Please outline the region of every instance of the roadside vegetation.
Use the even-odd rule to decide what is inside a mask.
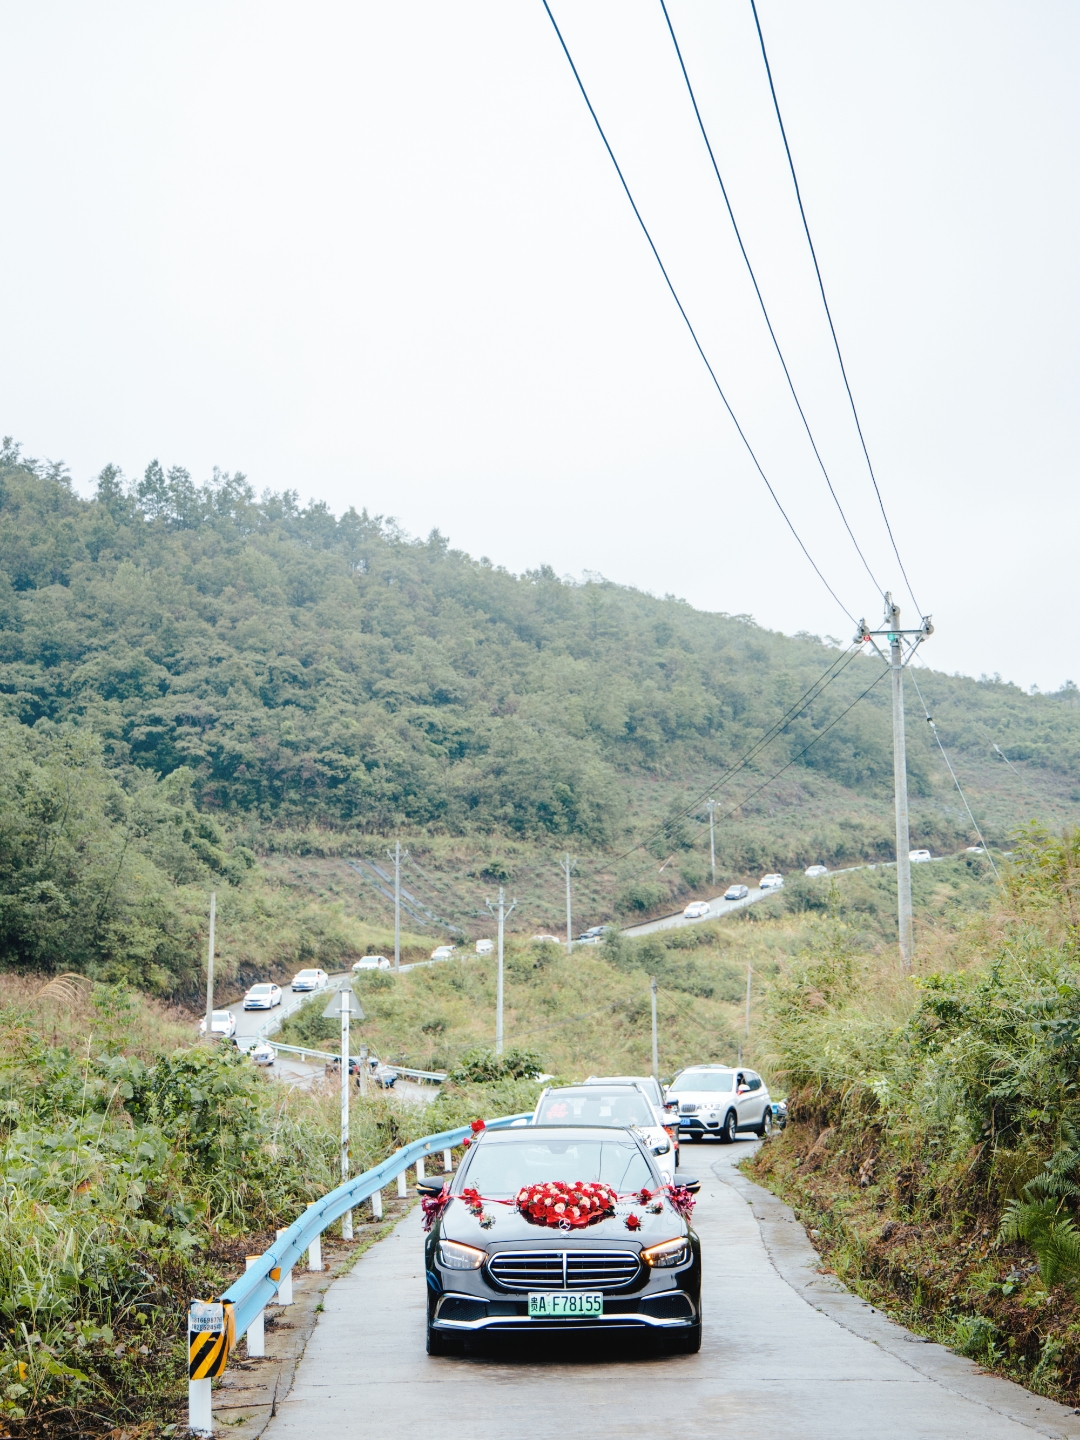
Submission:
[[[795,1205],[827,1263],[841,1278],[903,1322],[1038,1391],[1076,1403],[1080,1387],[1080,1233],[1076,1218],[1080,1191],[1080,957],[1080,831],[1057,836],[1032,826],[1018,842],[1004,887],[989,912],[924,935],[914,976],[904,976],[894,960],[867,951],[853,927],[840,918],[822,918],[807,948],[769,989],[763,1046],[772,1072],[789,1091],[790,1121],[787,1131],[757,1156],[754,1175]]]
[[[190,1298],[219,1294],[243,1268],[245,1255],[263,1249],[309,1203],[338,1183],[338,1094],[336,1081],[307,1092],[271,1082],[228,1044],[191,1046],[191,1020],[118,985],[81,986],[75,997],[62,985],[7,978],[0,982],[0,1314],[0,1433],[33,1437],[104,1434],[120,1426],[138,1426],[145,1437],[184,1423],[186,1392],[186,1311]],[[427,1109],[374,1093],[353,1104],[352,1156],[359,1171],[410,1139],[486,1114],[527,1107],[537,1092],[532,1057],[510,1057],[502,1064],[474,1055],[436,1103]]]

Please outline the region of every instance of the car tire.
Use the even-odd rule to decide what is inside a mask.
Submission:
[[[773,1119],[771,1107],[766,1107],[762,1119],[761,1124],[757,1127],[755,1132],[759,1138],[764,1139],[770,1138],[773,1128]]]
[[[668,1354],[695,1354],[700,1351],[702,1340],[702,1328],[700,1322],[688,1329],[667,1337],[665,1347]]]
[[[736,1142],[738,1128],[736,1111],[732,1108],[727,1114],[719,1137],[722,1143],[731,1144]]]
[[[438,1330],[429,1324],[427,1328],[426,1339],[426,1353],[431,1356],[452,1356],[461,1354],[462,1346],[462,1338],[458,1335],[449,1334]]]

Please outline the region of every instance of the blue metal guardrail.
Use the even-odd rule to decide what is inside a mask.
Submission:
[[[249,1326],[273,1300],[280,1282],[270,1277],[270,1270],[278,1270],[282,1276],[299,1264],[304,1253],[329,1225],[391,1182],[402,1172],[434,1152],[458,1145],[472,1134],[471,1127],[467,1125],[411,1142],[373,1168],[341,1185],[308,1207],[303,1213],[247,1271],[226,1290],[221,1298],[234,1304],[235,1339],[239,1340]],[[530,1117],[532,1112],[487,1121],[487,1128],[503,1128]]]

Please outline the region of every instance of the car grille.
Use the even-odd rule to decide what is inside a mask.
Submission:
[[[691,1114],[695,1113],[701,1108],[699,1104],[692,1102],[680,1102],[680,1114]]]
[[[491,1257],[488,1268],[493,1279],[504,1288],[524,1291],[538,1289],[596,1289],[608,1291],[626,1287],[638,1277],[640,1262],[637,1252],[620,1250],[533,1250],[529,1251],[502,1251]]]

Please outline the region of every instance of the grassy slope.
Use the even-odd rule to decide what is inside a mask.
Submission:
[[[612,1070],[647,1073],[651,1066],[650,976],[657,975],[661,1071],[666,1075],[693,1061],[733,1062],[740,1044],[766,1068],[759,1041],[760,1007],[772,981],[785,972],[828,917],[843,917],[872,953],[887,954],[895,933],[894,890],[889,870],[838,875],[830,882],[793,881],[782,894],[735,917],[633,940],[617,937],[598,947],[579,947],[570,957],[552,945],[532,945],[512,937],[506,951],[505,1043],[536,1051],[543,1069],[570,1078]],[[359,1033],[384,1056],[422,1068],[451,1068],[470,1050],[494,1041],[495,959],[463,951],[462,958],[402,975],[362,975],[356,984],[368,1019]],[[915,869],[914,894],[920,937],[928,944],[986,904],[993,888],[988,865],[976,856]],[[323,1022],[315,1006],[285,1024],[282,1037],[309,1044],[334,1039],[334,1022]],[[753,969],[751,1035],[744,1038],[747,966]]]
[[[772,1066],[791,1086],[792,1121],[786,1133],[758,1156],[753,1173],[795,1206],[829,1266],[853,1287],[906,1324],[1039,1391],[1075,1403],[1080,1390],[1080,1257],[1074,1243],[1080,1113],[1076,1098],[1080,1004],[1076,944],[1079,849],[1075,832],[1063,842],[1037,836],[1018,850],[1017,862],[989,911],[923,936],[914,979],[901,975],[893,959],[869,952],[860,936],[831,921],[773,989],[761,1038]]]

